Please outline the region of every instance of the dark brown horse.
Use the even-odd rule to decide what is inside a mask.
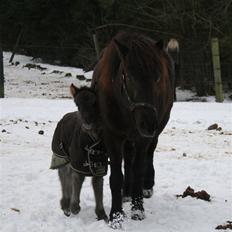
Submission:
[[[140,34],[121,32],[115,36],[105,49],[103,54],[95,68],[93,76],[92,86],[96,89],[99,105],[99,111],[101,116],[103,129],[103,137],[106,148],[110,156],[111,175],[110,176],[110,185],[112,196],[112,203],[110,215],[110,223],[111,227],[116,228],[121,227],[123,219],[122,196],[132,196],[132,212],[131,217],[135,220],[142,220],[145,216],[143,205],[143,189],[152,190],[154,182],[153,153],[157,145],[159,135],[163,130],[169,119],[170,113],[173,103],[173,68],[172,61],[163,48],[163,41],[156,42],[151,39]],[[124,158],[124,178],[121,170],[122,160]]]

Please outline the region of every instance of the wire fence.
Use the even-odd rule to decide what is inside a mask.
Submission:
[[[181,47],[178,54],[175,58],[176,76],[176,86],[183,88],[190,89],[194,88],[199,96],[201,95],[214,94],[214,75],[213,70],[211,49],[209,45],[205,45],[198,49],[186,49],[185,47]],[[43,57],[45,62],[65,65],[69,65],[79,67],[85,70],[89,70],[94,67],[94,65],[96,62],[96,53],[93,42],[91,47],[91,43],[88,43],[88,46],[78,46],[74,44],[70,44],[65,46],[36,45],[28,44],[20,44],[15,52],[25,54],[31,56],[35,56],[32,54],[37,54],[35,58]],[[232,89],[232,65],[225,62],[221,62],[221,66],[222,82],[224,89]],[[1,47],[9,49],[14,46],[11,44],[3,44]]]

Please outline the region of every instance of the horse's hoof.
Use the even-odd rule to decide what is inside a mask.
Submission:
[[[69,217],[71,214],[70,210],[66,209],[63,210],[65,216]]]
[[[134,220],[143,220],[145,217],[144,209],[143,204],[143,198],[141,197],[137,197],[139,198],[133,198],[132,201],[131,214],[131,218]]]
[[[131,202],[131,197],[129,196],[123,196],[122,201],[123,203],[130,202]]]
[[[139,221],[137,220],[141,220],[145,219],[145,214],[144,210],[138,210],[140,209],[133,210],[132,208],[131,215],[131,219],[135,220]]]
[[[114,212],[110,218],[109,222],[109,226],[113,229],[120,229],[122,228],[122,224],[124,220],[124,215],[126,215],[122,212],[115,212],[115,214]]]
[[[153,194],[153,188],[149,189],[143,189],[143,197],[146,198],[151,198]]]
[[[80,208],[79,204],[75,204],[77,203],[73,204],[72,204],[70,208],[71,208],[71,213],[75,215],[76,215],[80,212],[81,208]]]

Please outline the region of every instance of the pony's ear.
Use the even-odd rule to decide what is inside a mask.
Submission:
[[[165,49],[164,48],[164,42],[161,38],[160,40],[156,42],[156,46],[161,50]]]
[[[70,92],[73,98],[77,95],[78,89],[74,84],[71,84],[70,88]]]
[[[115,39],[113,39],[115,45],[119,56],[121,58],[119,59],[124,59],[128,53],[129,52],[129,48],[128,47],[117,40]]]

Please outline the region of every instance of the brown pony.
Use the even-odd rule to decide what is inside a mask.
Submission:
[[[163,41],[156,42],[151,39],[140,34],[135,33],[121,32],[115,36],[104,50],[104,52],[95,68],[93,76],[92,85],[96,90],[103,129],[103,139],[110,158],[111,175],[110,176],[110,185],[112,196],[112,203],[110,215],[110,226],[113,228],[121,228],[123,219],[122,197],[130,196],[132,199],[131,218],[135,220],[143,220],[145,216],[143,205],[143,197],[151,197],[154,179],[153,154],[158,142],[158,137],[169,120],[170,113],[173,103],[173,66],[170,58],[163,48]],[[122,160],[124,158],[124,178],[121,170]]]

